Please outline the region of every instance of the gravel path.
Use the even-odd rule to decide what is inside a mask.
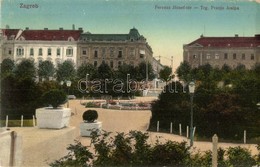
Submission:
[[[151,116],[151,110],[135,110],[131,111],[125,110],[113,110],[109,109],[95,108],[98,112],[99,116],[98,120],[102,122],[102,126],[103,130],[110,132],[123,132],[127,133],[131,130],[136,130],[146,132],[148,127]],[[81,100],[70,100],[70,107],[75,115],[72,116],[71,125],[77,127],[78,130],[79,123],[82,122],[82,116],[83,112],[87,110],[84,106],[80,105]],[[156,136],[161,136],[163,141],[165,139],[181,142],[182,141],[186,141],[188,142],[187,138],[178,135],[163,133],[149,132],[150,137],[149,142],[154,143],[156,139]],[[218,146],[224,148],[240,146],[251,150],[252,154],[257,154],[258,152],[255,144],[245,144],[223,143],[219,143]],[[212,142],[203,142],[195,141],[193,149],[196,151],[200,150],[201,151],[212,150]],[[90,145],[90,139],[87,137],[81,137],[78,135],[77,139],[86,145]],[[154,98],[139,98],[131,101],[149,101],[154,100]],[[79,129],[78,132],[79,135]]]

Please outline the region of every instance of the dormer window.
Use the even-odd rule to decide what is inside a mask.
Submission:
[[[74,41],[74,38],[70,36],[68,39],[68,41]]]

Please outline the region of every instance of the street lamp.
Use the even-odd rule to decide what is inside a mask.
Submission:
[[[194,138],[193,133],[193,100],[195,89],[195,84],[192,80],[189,84],[189,89],[191,104],[191,114],[190,129],[190,146],[193,146],[193,136]]]
[[[89,74],[86,74],[86,93],[89,93],[88,88],[88,78]]]
[[[68,101],[67,106],[69,109],[69,87],[70,87],[72,82],[68,80],[67,82],[66,80],[66,85],[68,88]]]

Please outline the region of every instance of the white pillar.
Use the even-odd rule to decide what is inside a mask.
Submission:
[[[172,133],[172,121],[170,124],[170,133]]]
[[[159,121],[157,121],[157,132],[159,132]]]
[[[179,135],[181,136],[182,135],[182,131],[181,124],[179,124]]]
[[[193,139],[194,139],[196,128],[195,126],[193,129]]]
[[[35,127],[35,116],[33,114],[33,127]]]
[[[217,167],[217,155],[218,157],[217,149],[218,145],[217,147],[218,143],[218,138],[216,134],[212,137],[212,142],[213,146],[212,151],[212,167]]]
[[[8,127],[8,115],[6,115],[6,130]]]
[[[21,127],[23,127],[23,115],[21,115]]]

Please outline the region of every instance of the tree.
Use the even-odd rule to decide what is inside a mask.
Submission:
[[[113,70],[111,69],[109,65],[104,62],[102,62],[102,63],[98,68],[98,75],[99,79],[103,79],[103,80],[105,79],[109,79],[113,78],[114,74]]]
[[[57,76],[57,80],[60,81],[70,80],[70,81],[74,80],[76,73],[75,66],[73,62],[69,60],[64,61],[62,64],[58,64],[58,67],[56,72]]]
[[[136,67],[137,69],[137,74],[136,79],[140,81],[143,80],[147,79],[146,78],[146,73],[148,73],[148,80],[151,80],[155,78],[155,75],[153,71],[152,65],[150,63],[142,62]],[[148,71],[145,70],[148,69]]]
[[[49,80],[49,78],[54,76],[55,72],[55,68],[52,62],[47,60],[46,61],[40,62],[39,65],[38,70],[38,74],[40,78],[45,78],[43,79]]]
[[[172,68],[168,67],[169,66],[164,66],[164,68],[160,70],[159,74],[160,78],[167,82],[168,81],[172,78],[170,78],[172,73]]]
[[[15,65],[13,60],[9,59],[4,59],[1,64],[1,76],[3,77],[8,75],[12,73],[13,73],[13,72]]]
[[[20,79],[29,78],[34,79],[36,76],[36,69],[34,63],[35,62],[29,59],[24,59],[18,64],[17,64],[14,72],[16,77]]]
[[[118,68],[117,75],[118,78],[126,80],[125,79],[127,78],[127,74],[130,74],[130,77],[134,79],[136,79],[137,73],[137,67],[136,69],[133,65],[127,64],[125,65],[123,65]]]
[[[93,64],[87,63],[86,64],[82,64],[82,65],[78,67],[77,72],[77,77],[80,79],[85,78],[87,74],[89,74],[88,79],[90,80],[92,79],[96,79],[93,77],[97,77],[97,68],[92,65]]]
[[[187,61],[185,61],[181,63],[179,67],[178,67],[176,71],[177,73],[177,75],[179,79],[184,81],[186,82],[191,81],[192,78],[193,80],[191,73],[191,67]]]

